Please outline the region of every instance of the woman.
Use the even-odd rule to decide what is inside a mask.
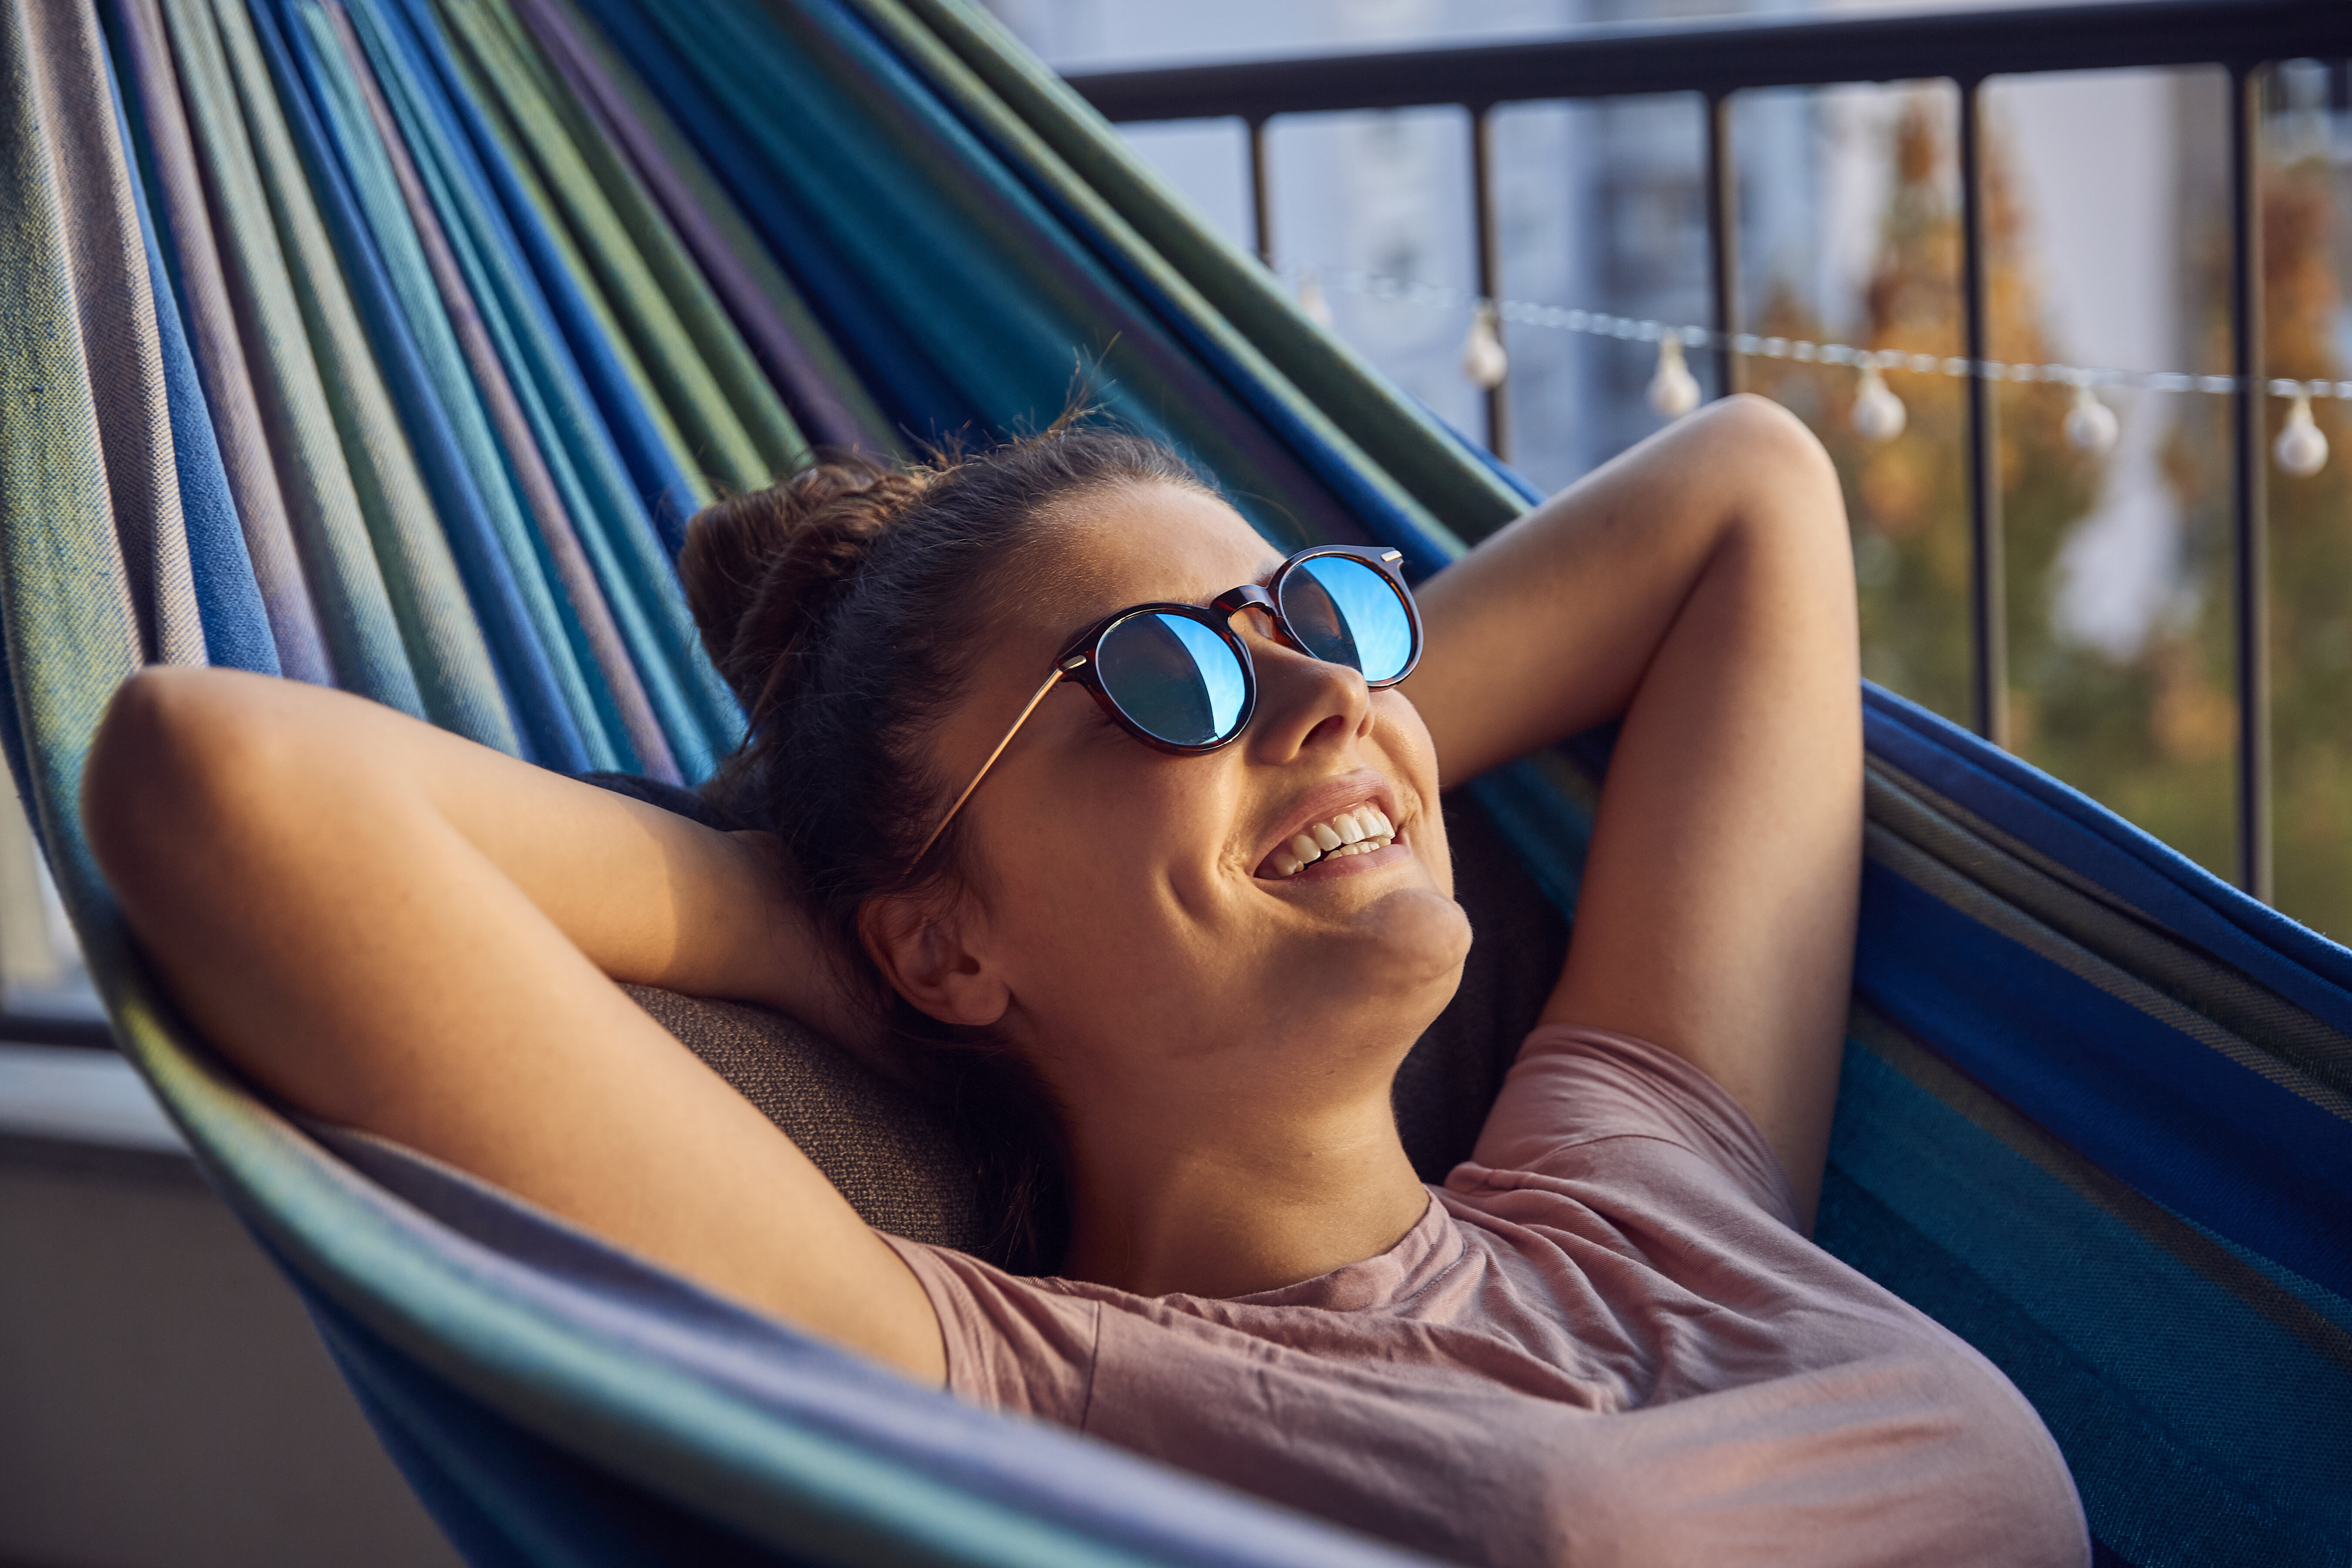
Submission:
[[[1862,821],[1854,611],[1839,488],[1820,448],[1771,405],[1735,398],[1680,423],[1523,519],[1426,585],[1416,668],[1402,591],[1377,553],[1286,563],[1166,452],[1076,429],[934,472],[824,468],[698,518],[682,566],[708,644],[753,720],[720,796],[782,833],[722,832],[517,763],[345,695],[225,672],[150,671],[116,700],[90,758],[86,817],[131,924],[192,1019],[221,1049],[296,1108],[437,1155],[727,1295],[969,1399],[1046,1416],[1414,1546],[1468,1562],[2084,1563],[2086,1537],[2064,1465],[2026,1403],[1973,1351],[1805,1242],[1823,1168],[1853,941]],[[1036,1206],[1020,1157],[1057,1166],[1069,1199],[1028,1241],[1058,1279],[1032,1279],[871,1231],[790,1142],[627,1001],[614,980],[768,1003],[859,1046],[909,1041],[1013,1142],[1007,1200]],[[1609,718],[1621,718],[1564,971],[1475,1152],[1441,1190],[1421,1184],[1398,1142],[1388,1094],[1399,1060],[1454,991],[1471,936],[1452,892],[1439,788]]]

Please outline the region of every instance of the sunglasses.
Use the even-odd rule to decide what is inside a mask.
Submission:
[[[1411,674],[1421,654],[1422,623],[1396,550],[1324,546],[1288,556],[1263,587],[1246,584],[1218,596],[1208,606],[1148,602],[1116,612],[1079,634],[1055,660],[1054,668],[908,866],[910,872],[928,854],[1048,693],[1066,679],[1084,687],[1118,724],[1145,745],[1176,755],[1205,755],[1236,740],[1255,710],[1257,685],[1252,656],[1229,622],[1243,609],[1265,612],[1280,640],[1310,657],[1359,671],[1372,689],[1392,687]]]

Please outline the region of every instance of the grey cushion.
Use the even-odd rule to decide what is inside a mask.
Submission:
[[[628,986],[625,991],[654,1018],[761,1110],[803,1150],[869,1225],[909,1239],[977,1251],[992,1227],[982,1226],[972,1167],[947,1121],[918,1096],[884,1078],[820,1035],[779,1012],[746,1005],[692,997],[648,987]]]
[[[980,1252],[993,1228],[980,1213],[971,1156],[961,1147],[950,1122],[916,1091],[886,1078],[813,1030],[771,1010],[633,986],[628,993],[656,1019],[763,1111],[803,1150],[870,1225],[911,1239]],[[1401,1136],[1423,1179],[1437,1181],[1469,1152],[1517,1047],[1556,981],[1565,951],[1567,926],[1481,810],[1456,797],[1445,806],[1459,898],[1471,918],[1475,938],[1457,996],[1412,1050],[1400,1070],[1394,1096]]]

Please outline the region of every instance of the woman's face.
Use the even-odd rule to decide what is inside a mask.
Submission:
[[[961,814],[973,895],[950,921],[961,946],[959,1022],[996,1024],[1070,1098],[1083,1099],[1105,1075],[1142,1088],[1180,1064],[1192,1082],[1222,1061],[1245,1068],[1249,1084],[1269,1089],[1268,1073],[1312,1076],[1351,1056],[1385,1073],[1453,994],[1469,942],[1468,922],[1454,901],[1431,741],[1411,701],[1399,690],[1369,691],[1357,671],[1311,658],[1277,640],[1263,613],[1243,612],[1231,623],[1251,651],[1259,689],[1255,713],[1239,740],[1206,756],[1169,756],[1134,740],[1079,686],[1063,684],[1047,696]],[[1226,503],[1192,490],[1154,482],[1092,493],[1060,508],[1031,557],[1045,567],[1014,566],[993,631],[976,650],[969,691],[934,739],[933,767],[952,798],[993,748],[1072,636],[1114,611],[1149,599],[1203,605],[1241,583],[1264,583],[1282,558]],[[1370,813],[1395,826],[1395,843],[1372,852],[1329,856],[1286,875],[1293,839]]]

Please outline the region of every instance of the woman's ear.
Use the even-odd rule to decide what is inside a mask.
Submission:
[[[936,900],[887,895],[868,900],[859,911],[860,940],[887,981],[921,1012],[946,1024],[982,1028],[998,1022],[1010,1005],[1010,991],[1003,978],[966,940],[967,917],[961,905],[943,910]]]

